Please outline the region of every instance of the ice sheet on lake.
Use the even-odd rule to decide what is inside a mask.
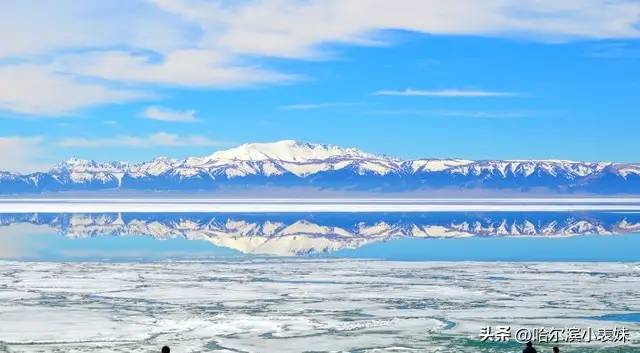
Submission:
[[[613,313],[640,312],[640,264],[604,263],[429,263],[335,260],[291,260],[270,259],[247,261],[139,263],[52,263],[0,262],[0,352],[154,352],[164,344],[170,344],[175,352],[301,352],[305,351],[418,352],[516,352],[518,345],[478,345],[478,336],[481,326],[507,324],[516,327],[550,326],[609,327],[620,324],[630,328],[636,351],[640,342],[639,324],[596,321],[588,318]],[[590,352],[600,346],[581,347],[564,345],[563,352]]]

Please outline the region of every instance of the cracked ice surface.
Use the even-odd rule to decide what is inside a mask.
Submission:
[[[313,351],[406,352],[517,352],[519,345],[479,344],[478,335],[482,326],[510,325],[514,327],[629,327],[634,346],[621,352],[638,350],[640,323],[604,322],[590,318],[608,314],[640,312],[640,264],[606,263],[535,263],[407,262],[295,259],[255,259],[246,261],[131,263],[92,263],[0,262],[0,352],[157,352],[162,345],[169,344],[174,352],[294,352]],[[592,344],[587,347],[564,345],[563,352],[607,351],[612,348]]]

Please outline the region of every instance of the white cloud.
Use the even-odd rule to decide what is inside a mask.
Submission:
[[[9,65],[0,67],[0,109],[26,114],[45,115],[68,114],[78,109],[100,104],[111,103],[120,103],[150,97],[146,93],[122,89],[115,89],[102,84],[83,82],[71,76],[52,72],[46,68],[33,65]]]
[[[523,118],[535,116],[541,116],[545,114],[543,112],[521,111],[482,111],[446,110],[413,109],[412,109],[384,109],[367,112],[368,114],[377,115],[394,115],[418,117],[433,118],[467,118],[490,119],[502,119]]]
[[[80,49],[91,49],[124,46],[132,48],[150,48],[161,53],[181,46],[192,38],[193,25],[163,11],[153,4],[145,0],[120,0],[98,1],[74,0],[22,0],[18,1],[0,1],[0,57],[20,58],[56,52],[61,49],[75,48]]]
[[[260,84],[291,81],[297,77],[264,69],[254,65],[243,65],[214,50],[190,49],[170,51],[158,59],[154,55],[116,51],[105,51],[70,55],[62,57],[56,63],[56,67],[65,72],[74,72],[84,76],[93,77],[120,82],[127,82],[174,86],[196,87],[203,88],[222,88],[248,86]]]
[[[17,2],[0,2],[0,42],[4,43],[0,50],[0,56],[20,56],[67,48],[103,48],[124,47],[149,50],[163,55],[177,50],[194,49],[213,50],[219,53],[244,53],[286,57],[308,57],[318,54],[318,45],[335,42],[362,44],[377,43],[376,31],[394,29],[436,34],[585,38],[640,38],[639,18],[640,4],[634,0],[487,0],[483,1],[453,0],[448,1],[432,0],[312,0],[308,1],[282,0],[223,2],[212,0],[114,0],[107,2],[68,0],[63,2],[52,0],[24,0]]]
[[[640,58],[640,50],[636,46],[630,45],[627,43],[616,43],[607,42],[603,43],[599,43],[593,46],[587,55],[595,58],[610,59],[633,58],[635,59]]]
[[[169,122],[193,122],[197,121],[196,111],[192,109],[190,110],[175,110],[167,108],[155,106],[149,106],[143,111],[142,116],[148,119]]]
[[[319,103],[304,103],[285,105],[280,107],[281,109],[286,110],[311,110],[329,108],[339,107],[352,106],[358,104],[353,102],[323,102]]]
[[[52,165],[47,156],[46,151],[41,147],[42,139],[39,137],[3,136],[0,139],[0,171],[6,171],[24,173],[45,170]]]
[[[228,145],[224,142],[210,139],[206,137],[198,135],[181,136],[165,132],[159,132],[145,136],[136,136],[122,135],[109,138],[96,138],[92,139],[86,138],[68,138],[60,140],[57,144],[62,147],[73,148],[91,148],[114,147],[144,148],[159,147],[218,147]]]
[[[439,97],[495,97],[514,96],[519,95],[519,93],[509,92],[504,92],[480,90],[454,89],[432,90],[425,90],[405,89],[403,90],[381,90],[373,93],[376,95],[391,96],[416,96]]]
[[[199,25],[203,33],[203,42],[220,46],[232,52],[284,57],[312,57],[322,54],[319,46],[325,43],[345,43],[364,44],[379,43],[375,33],[381,30],[393,29],[435,34],[510,36],[557,39],[576,38],[636,38],[640,36],[639,21],[640,3],[632,0],[611,1],[605,0],[489,0],[479,1],[457,0],[444,1],[436,0],[318,0],[304,1],[286,0],[241,2],[226,6],[199,1],[195,3],[188,0],[155,0],[156,4],[167,11]]]
[[[260,65],[264,58],[275,57],[306,59],[326,58],[326,44],[339,43],[366,45],[382,43],[379,33],[386,30],[400,30],[431,34],[496,36],[546,40],[565,40],[587,38],[640,38],[640,2],[633,0],[489,0],[479,1],[457,0],[308,0],[219,1],[209,0],[114,0],[110,1],[54,0],[0,1],[0,63],[0,108],[27,114],[59,114],[95,105],[146,99],[140,88],[147,92],[162,86],[208,88],[227,88],[279,83],[297,80],[298,76]]]

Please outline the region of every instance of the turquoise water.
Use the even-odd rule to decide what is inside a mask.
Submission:
[[[597,317],[594,317],[594,319],[606,321],[629,322],[631,322],[640,323],[640,313],[619,313],[615,314],[609,314]]]

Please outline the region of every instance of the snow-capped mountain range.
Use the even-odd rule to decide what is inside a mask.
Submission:
[[[83,238],[101,236],[151,236],[159,239],[182,238],[208,241],[215,245],[234,249],[243,253],[289,256],[331,252],[343,249],[354,249],[370,243],[410,237],[419,238],[467,237],[476,236],[559,236],[628,234],[640,232],[640,214],[605,213],[585,214],[556,213],[518,214],[499,214],[495,213],[468,215],[453,214],[441,215],[378,215],[370,218],[357,216],[308,218],[304,216],[250,215],[216,215],[194,214],[157,215],[149,214],[109,214],[0,214],[0,226],[24,223],[49,226],[61,234],[73,238]]]
[[[508,190],[520,192],[568,192],[610,194],[640,194],[640,163],[582,162],[559,160],[496,160],[424,159],[406,160],[371,154],[352,148],[344,148],[332,145],[311,144],[287,140],[271,143],[253,143],[214,153],[208,156],[182,159],[157,158],[151,161],[140,163],[117,162],[103,163],[87,160],[71,159],[56,166],[49,171],[26,174],[0,172],[0,193],[7,194],[97,190],[104,191],[138,190],[179,191],[227,191],[231,189],[289,188],[300,187],[316,190],[379,192],[408,192],[438,190],[482,190],[487,191]]]

